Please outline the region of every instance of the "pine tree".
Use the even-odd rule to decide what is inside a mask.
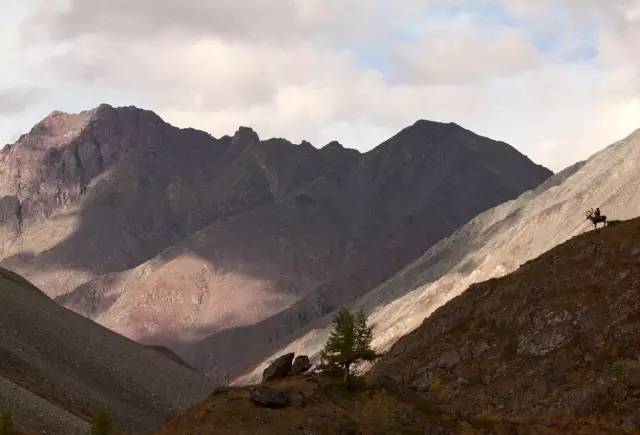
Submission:
[[[103,409],[94,414],[92,420],[91,431],[91,435],[108,435],[112,433],[112,424],[111,419],[106,411]]]
[[[15,433],[11,414],[9,411],[0,412],[0,435],[12,435]]]
[[[371,348],[371,344],[373,337],[373,328],[367,325],[367,317],[361,309],[354,317],[347,309],[341,309],[334,318],[333,323],[333,329],[327,342],[321,353],[321,358],[324,364],[330,368],[338,368],[343,372],[345,383],[348,383],[351,369],[353,365],[363,361],[373,361],[378,357],[377,353]]]
[[[355,344],[356,354],[361,361],[373,361],[378,358],[379,354],[370,347],[373,340],[373,327],[367,324],[367,317],[363,310],[359,310],[355,317],[355,322],[356,342]]]

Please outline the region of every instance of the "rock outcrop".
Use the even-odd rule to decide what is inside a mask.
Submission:
[[[291,403],[291,399],[288,393],[274,388],[262,386],[258,386],[250,389],[250,394],[253,401],[259,406],[274,409],[288,407]]]
[[[288,353],[277,358],[263,371],[262,382],[268,382],[273,380],[285,378],[290,374],[294,357],[294,353]]]
[[[305,373],[311,369],[312,365],[308,356],[306,355],[298,355],[295,359],[292,365],[291,370],[291,375],[300,375]]]

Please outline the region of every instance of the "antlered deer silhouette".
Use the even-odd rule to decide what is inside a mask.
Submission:
[[[586,219],[591,221],[594,225],[594,228],[597,229],[597,224],[602,223],[604,227],[605,226],[607,222],[607,217],[604,215],[596,215],[593,208],[591,208],[585,212]]]

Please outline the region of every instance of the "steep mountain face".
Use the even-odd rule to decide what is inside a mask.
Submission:
[[[509,273],[525,262],[574,236],[593,227],[584,217],[585,209],[599,207],[611,219],[626,219],[640,215],[640,202],[636,201],[640,194],[640,130],[623,140],[612,145],[583,162],[577,164],[550,178],[534,190],[527,192],[516,199],[484,212],[446,238],[435,244],[418,259],[387,281],[352,304],[370,313],[370,321],[376,326],[376,338],[374,343],[379,349],[386,350],[398,339],[418,327],[433,311],[464,291],[471,284]],[[252,382],[257,380],[266,363],[277,355],[289,351],[312,355],[317,353],[326,340],[331,315],[315,322],[271,355],[253,371],[244,376],[241,382]]]
[[[2,263],[23,273],[63,304],[128,337],[151,344],[168,345],[198,367],[209,372],[239,371],[263,358],[300,327],[365,293],[424,252],[428,247],[481,212],[539,184],[551,174],[506,144],[480,137],[456,125],[420,121],[364,155],[333,142],[320,150],[306,143],[297,146],[279,138],[261,142],[253,130],[241,128],[235,136],[216,139],[199,131],[174,129],[149,111],[103,106],[74,116],[55,112],[1,154],[3,248]]]
[[[334,180],[320,180],[307,190],[311,198],[340,198],[329,208],[339,214],[341,221],[348,222],[343,243],[328,253],[337,263],[334,273],[322,280],[317,288],[286,309],[253,325],[228,329],[208,337],[190,348],[187,353],[196,366],[208,372],[212,370],[228,370],[233,374],[266,357],[284,341],[314,320],[353,300],[386,279],[421,253],[425,246],[431,245],[485,208],[488,203],[499,203],[501,198],[514,197],[524,185],[537,185],[549,172],[533,164],[508,145],[477,136],[455,125],[421,121],[361,157],[361,161],[332,188],[325,187]],[[329,233],[320,228],[310,231],[324,241]],[[310,259],[312,268],[322,266],[317,257]]]
[[[241,171],[229,170],[229,165],[246,145],[257,141],[257,136],[249,130],[242,129],[236,137],[217,140],[202,132],[172,128],[151,112],[129,107],[116,109],[103,105],[95,109],[75,115],[54,112],[0,155],[0,195],[4,196],[2,203],[5,242],[2,247],[4,263],[26,274],[53,296],[64,294],[95,276],[132,267],[149,258],[219,217],[244,211],[261,205],[271,198],[270,187],[255,158]]]
[[[58,305],[20,276],[0,268],[0,409],[11,411],[16,424],[33,432],[64,435],[88,433],[90,416],[104,407],[111,414],[117,427],[133,432],[148,431],[207,395],[213,387],[211,380],[151,349],[146,348],[114,333]]]
[[[415,331],[399,340],[374,368],[370,376],[373,381],[390,387],[415,391],[422,400],[449,413],[474,414],[479,410],[511,417],[540,419],[551,416],[599,417],[624,433],[637,433],[640,429],[640,341],[640,218],[607,229],[593,231],[568,241],[538,258],[525,264],[512,274],[471,286],[467,291],[439,309]]]
[[[301,434],[414,434],[637,434],[640,430],[640,343],[637,338],[640,328],[640,217],[617,225],[577,236],[524,265],[509,275],[476,284],[437,310],[417,329],[397,342],[374,366],[368,377],[368,386],[348,390],[328,376],[316,374],[290,377],[258,386],[221,389],[159,429],[156,434]],[[287,398],[279,410],[267,409],[253,399],[257,390]]]

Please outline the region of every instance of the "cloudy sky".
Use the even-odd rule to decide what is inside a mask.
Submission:
[[[348,147],[367,150],[419,118],[455,122],[478,133],[509,142],[536,161],[558,170],[584,157],[640,127],[640,0],[101,0],[0,0],[0,143],[10,143],[53,109],[75,112],[107,102],[113,105],[134,105],[154,110],[174,125],[197,127],[217,136],[234,132],[239,125],[251,125],[264,137],[279,136],[298,142],[305,138],[319,147],[335,138]]]

